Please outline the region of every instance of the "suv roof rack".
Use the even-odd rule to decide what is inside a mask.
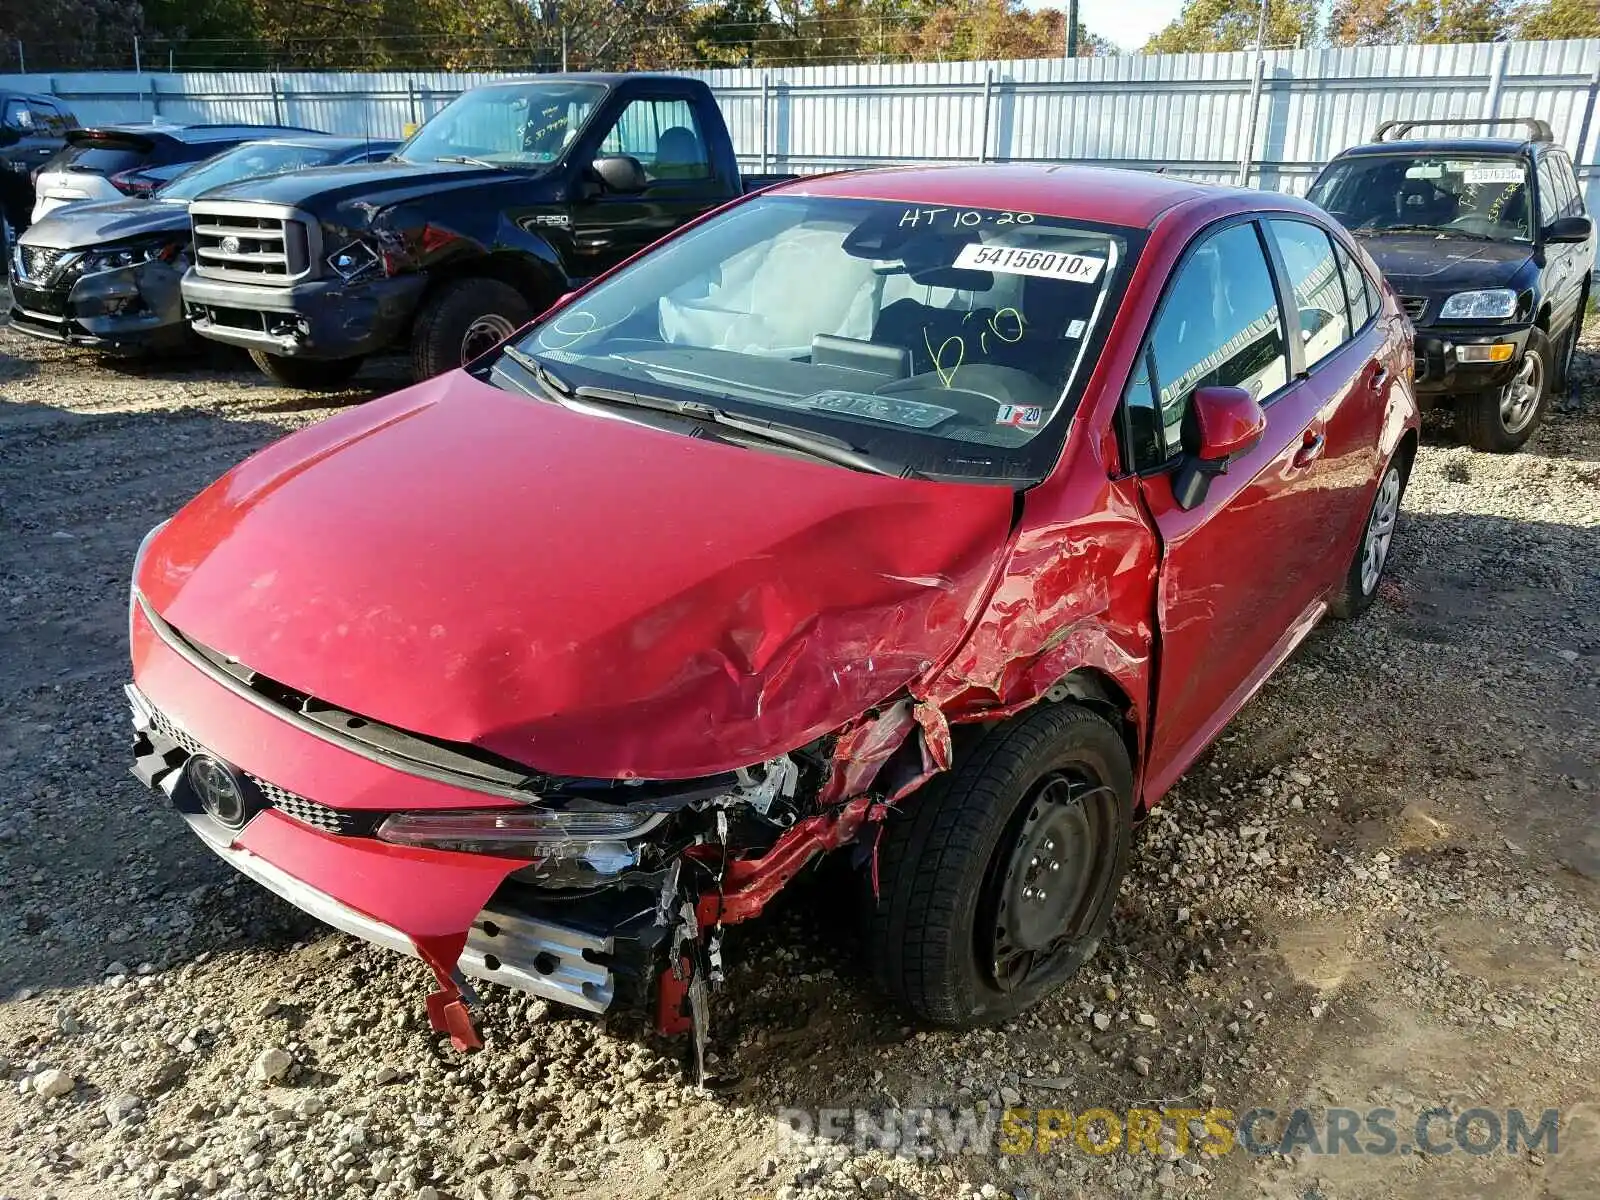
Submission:
[[[1372,141],[1398,140],[1406,137],[1415,128],[1426,126],[1521,126],[1526,132],[1530,141],[1541,142],[1554,142],[1553,132],[1547,121],[1528,117],[1508,117],[1487,119],[1452,118],[1448,119],[1420,119],[1392,120],[1382,123],[1373,134]]]

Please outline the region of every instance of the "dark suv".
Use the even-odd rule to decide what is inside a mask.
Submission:
[[[1563,390],[1594,276],[1596,239],[1568,156],[1544,121],[1521,118],[1491,121],[1389,121],[1378,128],[1372,143],[1345,150],[1322,170],[1309,197],[1343,223],[1376,259],[1416,329],[1416,389],[1423,404],[1451,405],[1464,438],[1479,449],[1508,453],[1522,447],[1543,420],[1551,393]],[[1523,138],[1410,138],[1413,129],[1431,125],[1508,125],[1523,127]]]
[[[0,91],[0,204],[7,222],[18,232],[29,225],[34,204],[33,176],[41,166],[64,147],[67,133],[78,126],[77,120],[63,103],[51,96],[5,91]]]

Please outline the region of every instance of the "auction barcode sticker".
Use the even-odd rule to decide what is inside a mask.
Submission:
[[[1105,265],[1105,258],[1025,248],[970,243],[962,248],[953,265],[958,268],[980,269],[1004,273],[1054,278],[1082,284],[1093,283],[1100,275]]]
[[[1513,164],[1500,165],[1469,166],[1462,172],[1463,182],[1467,184],[1507,184],[1523,182],[1523,171],[1520,166]]]

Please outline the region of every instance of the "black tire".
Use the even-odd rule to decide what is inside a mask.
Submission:
[[[443,283],[427,299],[416,317],[412,332],[411,351],[413,377],[417,382],[459,367],[484,352],[535,316],[532,306],[513,286],[488,278],[462,278]]]
[[[250,350],[250,358],[261,371],[275,382],[283,386],[308,391],[336,391],[345,388],[359,370],[364,360],[360,357],[344,359],[320,360],[273,355],[262,351]]]
[[[1128,858],[1134,777],[1125,744],[1110,722],[1082,706],[1062,704],[1043,707],[994,728],[961,756],[954,768],[908,799],[885,822],[878,848],[879,898],[869,905],[866,942],[880,984],[896,1000],[924,1022],[971,1028],[1006,1021],[1057,987],[1094,953],[1110,919]],[[1045,907],[1015,917],[1029,879],[1050,880],[1063,890]],[[1054,941],[1022,951],[1001,965],[1031,917],[1046,931],[1061,930]],[[1074,860],[1084,868],[1048,874],[1039,856],[1047,844],[1051,855]],[[1053,830],[1070,827],[1075,813],[1079,831],[1060,849],[1040,839]],[[1071,802],[1056,805],[1051,799],[1071,794]]]
[[[1375,600],[1386,568],[1411,463],[1409,449],[1402,448],[1387,464],[1375,491],[1361,539],[1355,551],[1340,589],[1330,601],[1330,610],[1334,616],[1347,619],[1359,616],[1370,608]],[[1369,569],[1369,556],[1373,553],[1375,540],[1380,538],[1382,544],[1378,547],[1375,573]],[[1386,529],[1382,519],[1386,509],[1388,517]]]
[[[1473,448],[1494,453],[1511,453],[1519,449],[1532,437],[1548,412],[1555,361],[1551,343],[1543,331],[1535,328],[1529,334],[1523,357],[1518,364],[1519,374],[1504,389],[1465,396],[1457,401],[1457,424],[1462,436]],[[1502,407],[1509,389],[1517,387],[1530,363],[1537,373],[1537,393],[1532,406],[1525,414],[1509,424]]]

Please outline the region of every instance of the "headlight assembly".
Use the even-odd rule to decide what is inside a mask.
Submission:
[[[1455,293],[1446,299],[1438,315],[1441,320],[1456,319],[1500,319],[1513,317],[1517,308],[1517,294],[1510,289],[1489,289]]]
[[[183,247],[182,239],[170,239],[128,246],[88,251],[78,262],[78,273],[85,275],[134,266],[151,261],[171,262],[178,256]]]

